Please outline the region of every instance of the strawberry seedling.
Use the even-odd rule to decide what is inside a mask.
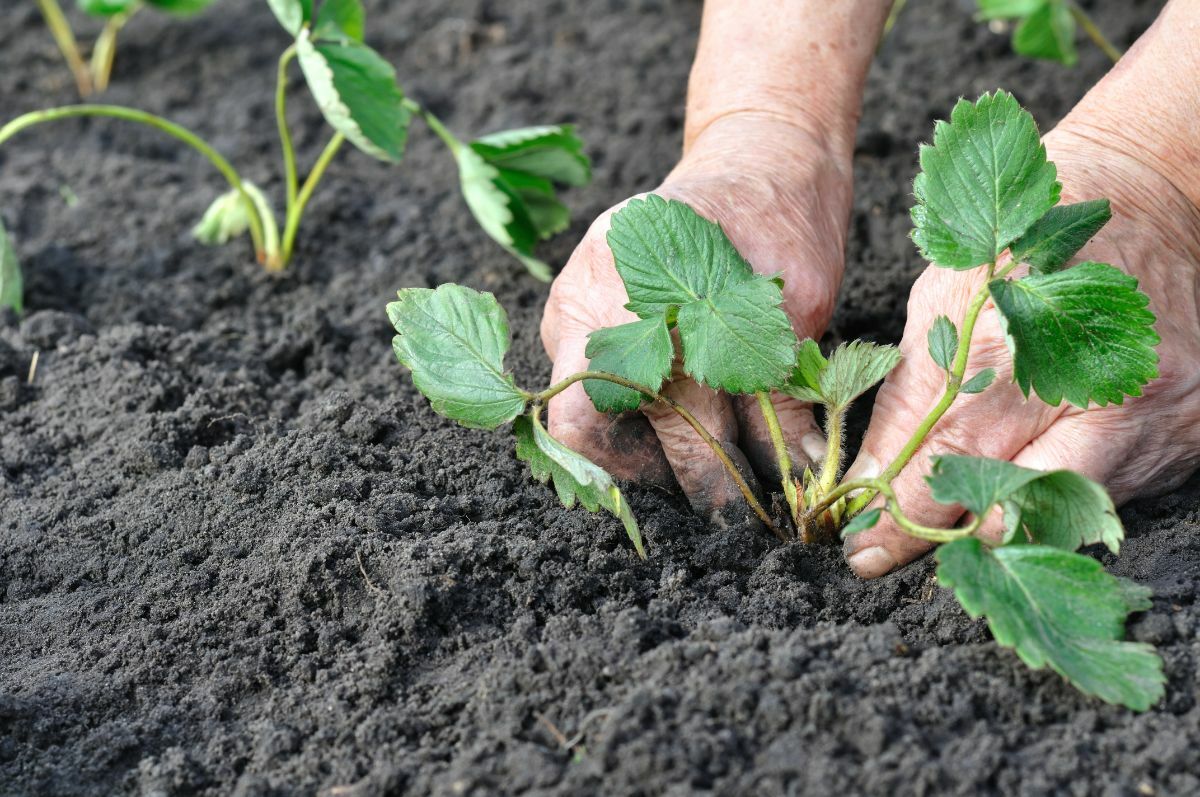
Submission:
[[[1082,28],[1095,45],[1115,63],[1122,55],[1121,51],[1108,39],[1085,11],[1073,0],[978,0],[979,17],[985,21],[1004,20],[1013,22],[1012,46],[1015,52],[1028,57],[1056,61],[1067,66],[1073,66],[1078,59],[1075,41],[1077,27]]]
[[[268,0],[272,11],[295,40],[279,58],[275,107],[286,188],[285,214],[280,225],[270,199],[257,186],[243,179],[232,164],[197,134],[164,118],[133,108],[89,103],[27,113],[0,128],[0,145],[37,124],[74,117],[109,117],[146,125],[187,144],[207,159],[227,180],[231,189],[213,202],[193,232],[203,244],[221,244],[249,232],[259,261],[272,271],[283,270],[292,258],[305,209],[335,156],[347,141],[366,154],[386,163],[397,163],[403,158],[412,119],[418,116],[445,145],[458,166],[462,196],[483,230],[538,278],[548,282],[551,269],[532,254],[537,243],[567,228],[570,213],[557,197],[557,186],[585,186],[591,179],[591,164],[571,125],[540,126],[499,132],[466,142],[455,137],[437,117],[401,90],[393,67],[364,42],[365,14],[360,0],[327,0],[315,11],[311,0]],[[297,61],[315,101],[334,132],[306,178],[301,184],[291,134],[286,120],[288,72]],[[19,281],[13,278],[3,280],[16,295],[19,291]],[[19,297],[6,303],[16,307]]]
[[[994,459],[936,456],[928,481],[934,501],[961,506],[973,519],[956,528],[928,528],[905,516],[891,485],[959,395],[989,390],[997,375],[989,369],[968,374],[970,345],[977,319],[990,297],[1004,321],[1018,387],[1050,404],[1103,405],[1137,395],[1157,374],[1155,319],[1136,280],[1111,265],[1089,261],[1067,269],[1067,264],[1111,216],[1105,199],[1060,206],[1060,185],[1032,117],[1007,92],[957,104],[949,121],[936,124],[933,144],[921,147],[912,236],[926,260],[957,271],[986,270],[986,279],[957,323],[942,316],[928,333],[930,357],[946,372],[944,394],[894,460],[874,479],[841,480],[846,408],[899,363],[895,347],[853,341],[825,355],[814,340],[798,341],[783,310],[780,279],[754,273],[719,227],[683,203],[652,196],[632,201],[612,217],[608,240],[637,321],[592,333],[587,351],[591,368],[539,391],[519,387],[503,365],[510,336],[504,312],[492,296],[455,285],[401,291],[387,313],[397,332],[394,350],[436,411],[466,426],[491,429],[513,421],[517,454],[543,483],[551,479],[564,504],[606,509],[621,519],[638,555],[646,555],[637,522],[610,474],[551,437],[541,421],[548,400],[580,381],[597,408],[606,412],[634,411],[645,402],[658,402],[682,416],[723,462],[753,511],[782,540],[816,541],[866,531],[886,513],[909,535],[937,543],[938,577],[972,616],[985,616],[996,639],[1033,668],[1049,667],[1087,694],[1143,711],[1164,694],[1162,663],[1150,646],[1122,640],[1126,615],[1149,606],[1149,591],[1105,572],[1097,561],[1075,550],[1097,542],[1117,553],[1124,532],[1111,500],[1100,485],[1069,471],[1037,472]],[[780,524],[765,510],[720,445],[686,409],[659,392],[677,360],[694,379],[724,392],[756,395],[775,446],[790,517]],[[817,472],[794,473],[769,392],[780,391],[824,407],[829,450]],[[998,507],[1003,511],[1005,532],[1001,540],[979,537],[984,519]]]

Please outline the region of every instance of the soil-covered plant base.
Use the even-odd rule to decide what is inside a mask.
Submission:
[[[0,318],[0,794],[224,794],[819,793],[1190,794],[1200,787],[1200,707],[1196,706],[1200,481],[1122,512],[1129,538],[1110,569],[1154,588],[1154,608],[1131,621],[1131,637],[1158,645],[1169,677],[1166,700],[1142,716],[1086,699],[1050,672],[1030,673],[933,582],[930,559],[875,582],[858,582],[831,547],[778,545],[757,531],[707,528],[677,495],[627,488],[651,554],[639,562],[614,517],[567,512],[512,454],[509,436],[461,429],[436,416],[393,362],[390,328],[378,309],[398,288],[454,281],[495,292],[509,313],[515,338],[509,360],[523,381],[545,383],[550,372],[536,333],[545,291],[462,213],[453,164],[434,157],[438,141],[414,140],[411,158],[436,165],[423,181],[348,153],[308,211],[313,224],[288,275],[267,276],[238,249],[202,249],[187,232],[221,184],[202,161],[147,133],[99,121],[47,129],[40,145],[0,151],[0,211],[23,253],[27,316]],[[579,222],[540,253],[561,264],[591,216],[659,179],[679,144],[683,93],[699,9],[697,2],[570,3],[455,1],[372,3],[376,47],[408,79],[409,91],[459,130],[499,130],[549,118],[578,123],[596,161],[596,184],[568,196]],[[1082,48],[1076,70],[1021,60],[952,0],[910,6],[873,68],[856,162],[857,195],[844,296],[829,339],[897,339],[908,289],[921,264],[905,233],[916,145],[957,97],[1005,85],[1049,128],[1107,67],[1102,53]],[[269,190],[275,158],[256,133],[273,108],[269,84],[229,82],[263,67],[261,42],[287,39],[263,3],[228,0],[186,27],[147,16],[125,30],[111,100],[133,102],[207,133]],[[32,3],[10,12],[0,36],[0,94],[10,115],[70,100],[74,89]],[[1124,46],[1154,18],[1158,2],[1088,8]],[[290,109],[301,158],[314,159],[327,135],[318,109],[299,101]],[[41,352],[33,386],[24,384],[34,352]]]

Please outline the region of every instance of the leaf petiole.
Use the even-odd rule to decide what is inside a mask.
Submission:
[[[1076,2],[1071,1],[1067,3],[1068,8],[1075,21],[1080,26],[1099,49],[1115,63],[1119,61],[1124,53],[1108,39],[1091,18]]]
[[[287,71],[291,61],[295,59],[297,52],[294,44],[285,50],[279,59],[277,77],[277,85],[275,107],[278,131],[284,160],[287,197],[287,211],[289,216],[297,200],[298,188],[298,178],[294,145],[286,117],[287,99]]]
[[[91,95],[93,91],[92,73],[82,56],[76,39],[70,25],[57,0],[37,0],[37,4],[54,39],[74,76],[80,96],[85,98]]]
[[[407,97],[403,100],[403,106],[412,113],[421,117],[426,124],[445,145],[456,158],[463,145],[436,116],[414,100]]]
[[[268,269],[273,270],[282,270],[290,261],[293,254],[295,241],[304,212],[316,188],[328,167],[345,141],[345,136],[339,132],[333,136],[320,156],[299,192],[295,201],[288,209],[280,259],[274,266],[268,261]]]
[[[141,7],[140,3],[132,6],[126,11],[110,17],[105,24],[93,47],[90,67],[94,89],[102,92],[108,88],[115,60],[117,40],[118,35],[131,18]]]
[[[798,493],[795,482],[791,476],[792,462],[783,435],[781,424],[769,393],[761,391],[755,394],[768,429],[769,436],[776,454],[777,464],[781,477],[781,485],[794,523],[798,524],[800,515],[800,506]]]

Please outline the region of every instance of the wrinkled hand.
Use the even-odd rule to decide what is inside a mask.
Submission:
[[[1079,123],[1057,129],[1045,138],[1049,158],[1057,163],[1065,203],[1109,197],[1114,218],[1076,258],[1110,263],[1137,277],[1158,319],[1160,378],[1147,385],[1143,396],[1105,407],[1046,406],[1033,394],[1027,401],[1012,380],[1012,363],[994,306],[989,301],[980,317],[969,354],[967,378],[990,366],[998,372],[995,385],[980,395],[960,396],[893,484],[903,512],[918,523],[943,527],[953,525],[962,511],[934,502],[922,477],[930,472],[929,457],[944,453],[994,457],[1039,470],[1073,469],[1106,486],[1118,504],[1135,497],[1167,492],[1185,482],[1200,462],[1200,208],[1110,130]],[[937,315],[945,314],[958,324],[972,295],[981,288],[985,275],[979,269],[969,275],[931,266],[916,282],[909,301],[907,326],[900,346],[905,358],[880,389],[861,454],[848,473],[852,477],[875,475],[891,461],[944,391],[944,375],[927,354],[926,334]],[[903,534],[886,515],[874,529],[848,538],[845,547],[850,565],[861,577],[877,577],[927,551],[930,544]],[[993,517],[983,528],[998,534],[1001,524]]]
[[[843,271],[845,239],[851,200],[851,167],[849,153],[836,155],[818,139],[793,125],[767,117],[722,118],[704,130],[656,194],[686,202],[704,216],[718,222],[757,272],[785,276],[784,305],[798,337],[820,337],[831,317]],[[553,435],[622,479],[669,485],[673,475],[697,511],[717,520],[743,520],[750,512],[736,486],[712,452],[676,414],[663,406],[644,405],[642,412],[610,417],[595,411],[581,384],[575,384],[549,403],[549,429]],[[589,332],[637,320],[624,306],[628,299],[606,240],[609,220],[618,205],[595,222],[552,287],[541,328],[544,345],[553,362],[553,381],[587,369],[585,350]],[[779,478],[774,454],[754,397],[730,397],[700,385],[677,370],[676,377],[661,392],[686,406],[726,449],[753,485],[747,464],[774,484]],[[808,406],[780,394],[773,397],[792,457],[799,467],[823,455],[824,442]]]

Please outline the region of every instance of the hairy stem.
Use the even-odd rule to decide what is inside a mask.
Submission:
[[[826,456],[818,480],[819,486],[822,493],[827,493],[835,487],[842,463],[844,427],[845,423],[845,410],[834,407],[826,407],[826,435],[827,443]]]
[[[287,197],[286,209],[289,216],[297,200],[298,188],[298,177],[295,151],[291,134],[286,120],[287,96],[287,74],[288,66],[297,54],[296,48],[293,44],[282,53],[278,64],[275,109],[277,125],[284,161]]]
[[[607,381],[638,392],[652,401],[663,403],[683,419],[713,451],[737,486],[753,512],[781,542],[789,542],[788,538],[776,525],[757,499],[748,484],[719,441],[714,438],[692,413],[672,399],[630,380],[611,374],[595,371],[587,371],[574,374],[536,394],[526,394],[530,399],[544,404],[575,383],[590,379]]]
[[[889,484],[911,460],[931,431],[948,410],[959,394],[966,368],[971,340],[976,322],[989,294],[988,284],[995,274],[995,262],[989,268],[988,279],[972,299],[963,318],[956,355],[951,367],[943,396],[922,421],[896,457],[878,476],[880,482]],[[847,508],[847,518],[863,510],[874,498],[879,490],[869,489],[852,498]],[[1010,265],[1002,274],[1012,270]]]
[[[308,203],[331,162],[338,152],[345,140],[343,133],[337,133],[331,139],[318,159],[299,192],[295,201],[287,212],[280,262],[274,266],[274,270],[282,270],[291,260],[300,223]]]
[[[792,464],[776,409],[768,392],[759,392],[755,394],[768,429],[769,436],[776,455],[777,464],[781,477],[781,485],[794,522],[799,523],[800,505],[796,485],[791,475]]]
[[[1116,64],[1124,53],[1110,41],[1094,22],[1088,14],[1075,1],[1068,4],[1071,15],[1098,48]]]
[[[56,43],[75,79],[79,95],[84,98],[91,95],[93,88],[91,73],[81,54],[78,44],[71,27],[57,0],[35,0]]]
[[[823,511],[848,492],[858,489],[867,489],[883,495],[886,500],[885,510],[889,513],[903,531],[911,536],[937,543],[944,543],[971,536],[982,527],[983,517],[975,517],[968,525],[958,528],[941,528],[925,526],[914,522],[904,514],[897,498],[889,482],[879,478],[871,479],[856,480],[841,486],[813,509],[813,514]]]
[[[403,106],[413,114],[420,116],[426,124],[442,141],[456,158],[463,145],[438,118],[411,98],[405,98]]]
[[[117,46],[117,37],[132,16],[140,9],[140,5],[131,6],[129,11],[117,14],[108,19],[93,48],[91,63],[91,72],[95,91],[103,91],[108,88],[115,60]]]
[[[160,131],[190,146],[206,158],[225,178],[234,189],[239,191],[246,202],[255,211],[250,214],[250,230],[259,260],[264,263],[271,254],[264,250],[264,225],[274,226],[276,220],[269,216],[264,218],[254,200],[245,189],[240,175],[226,159],[206,142],[188,129],[162,118],[139,110],[118,106],[81,104],[28,113],[0,127],[0,146],[21,132],[38,124],[76,117],[108,117],[143,124]]]

